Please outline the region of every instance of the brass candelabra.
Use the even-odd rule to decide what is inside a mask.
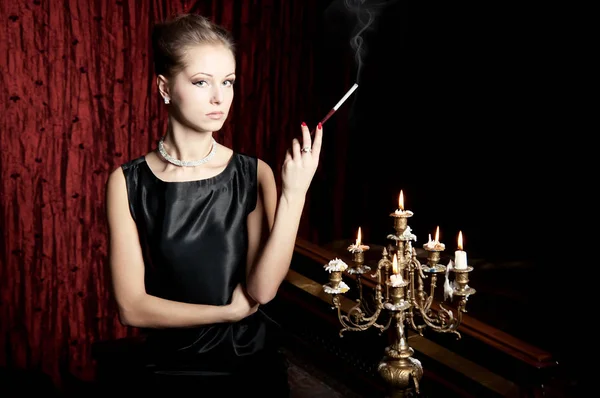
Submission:
[[[353,254],[350,266],[336,257],[323,267],[330,273],[328,283],[323,286],[326,293],[331,294],[333,306],[337,311],[341,325],[340,338],[347,331],[363,331],[373,327],[379,329],[379,334],[389,330],[392,343],[384,349],[384,354],[378,365],[378,372],[387,385],[390,398],[419,395],[423,369],[419,360],[413,357],[414,351],[409,345],[405,330],[406,325],[421,335],[426,327],[440,333],[453,333],[460,339],[460,334],[457,329],[462,320],[462,313],[466,311],[466,304],[469,296],[475,294],[475,289],[468,286],[469,274],[474,268],[467,265],[466,254],[462,249],[462,231],[458,237],[458,249],[455,253],[455,258],[447,266],[440,264],[440,253],[445,250],[445,245],[439,242],[439,227],[434,238],[422,246],[427,251],[427,264],[421,264],[412,245],[416,238],[408,224],[408,219],[414,214],[403,207],[403,195],[401,190],[399,202],[400,208],[389,215],[393,218],[395,233],[386,237],[394,243],[384,249],[372,276],[376,281],[374,292],[374,305],[369,311],[363,296],[361,276],[372,269],[365,262],[364,254],[370,247],[362,244],[360,227],[356,242],[347,248]],[[348,291],[349,287],[343,280],[343,273],[355,275],[358,292],[356,303],[345,315],[342,311],[340,295]],[[437,311],[431,309],[438,278],[445,275],[444,290],[444,300],[457,298],[456,316],[440,303]],[[429,278],[429,288],[426,292],[425,282]],[[452,282],[450,272],[455,275]]]

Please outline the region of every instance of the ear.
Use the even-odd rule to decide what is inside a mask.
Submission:
[[[164,75],[158,75],[157,80],[157,84],[159,91],[160,95],[165,99],[170,99],[169,87],[168,80]]]

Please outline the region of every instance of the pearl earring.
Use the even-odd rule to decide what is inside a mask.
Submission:
[[[169,98],[165,97],[164,99],[164,103],[167,104],[171,103],[170,102]]]

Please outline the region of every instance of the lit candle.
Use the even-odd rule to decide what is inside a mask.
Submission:
[[[395,214],[404,214],[404,203],[403,192],[401,189],[399,196],[399,207],[395,212]]]
[[[403,279],[401,274],[398,274],[398,265],[396,252],[393,257],[392,267],[393,273],[390,277],[390,282],[392,286],[396,287],[403,283]]]
[[[401,189],[399,196],[399,208],[389,215],[394,218],[394,228],[396,232],[397,237],[401,236],[405,233],[410,233],[407,223],[408,218],[413,217],[413,212],[409,210],[404,210],[404,201],[403,192]]]
[[[414,213],[412,211],[404,209],[404,201],[403,192],[401,189],[399,196],[399,208],[394,211],[395,212],[390,215],[397,217],[395,218],[400,218],[412,217]]]
[[[358,228],[357,238],[355,244],[351,244],[347,249],[349,251],[353,253],[359,252],[360,253],[369,249],[369,245],[363,245],[361,241],[362,236],[361,235],[361,227]]]
[[[432,242],[431,238],[431,234],[429,234],[429,240],[424,246],[425,249],[432,250],[440,251],[445,250],[445,246],[444,244],[439,242],[439,225],[436,230],[435,237],[435,238]]]
[[[467,269],[467,255],[466,251],[463,251],[463,242],[462,231],[459,231],[458,240],[458,250],[455,251],[455,255],[454,266],[455,269]]]

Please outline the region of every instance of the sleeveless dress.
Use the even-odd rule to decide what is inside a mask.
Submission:
[[[173,301],[221,306],[229,303],[236,285],[244,281],[248,243],[246,222],[248,214],[255,209],[257,201],[257,158],[234,152],[226,167],[220,174],[207,179],[182,182],[167,182],[160,179],[153,173],[143,156],[121,166],[125,176],[130,212],[137,226],[145,267],[145,286],[148,294]],[[234,396],[240,393],[288,397],[287,373],[284,359],[277,349],[278,339],[272,337],[273,327],[260,309],[256,313],[236,323],[222,323],[190,328],[144,329],[145,339],[142,387],[155,396],[179,392],[196,391],[196,396]],[[205,395],[198,395],[198,391],[205,391]]]

